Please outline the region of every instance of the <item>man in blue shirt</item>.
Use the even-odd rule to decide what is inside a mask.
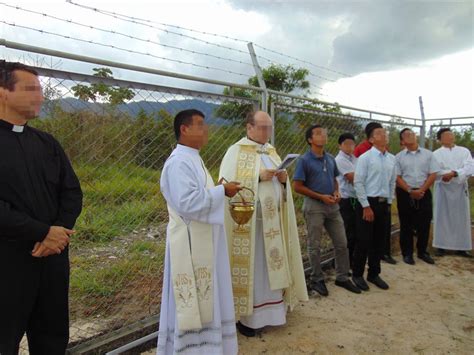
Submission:
[[[354,179],[354,185],[358,201],[356,208],[358,222],[357,229],[357,238],[353,258],[353,282],[361,289],[367,292],[369,288],[363,277],[365,265],[368,258],[369,267],[367,280],[382,289],[389,289],[388,285],[379,275],[381,271],[380,262],[384,245],[384,238],[386,234],[387,222],[390,212],[390,205],[393,201],[396,180],[395,167],[396,160],[394,156],[387,152],[388,135],[384,128],[374,128],[370,131],[369,138],[372,148],[358,159]]]
[[[308,240],[308,250],[311,267],[310,288],[314,290],[323,296],[327,296],[328,292],[324,280],[324,275],[321,267],[320,248],[323,226],[326,229],[334,245],[336,266],[336,285],[355,293],[362,293],[349,279],[349,255],[343,221],[339,211],[340,196],[336,179],[339,174],[334,157],[324,151],[324,146],[327,141],[327,131],[319,125],[313,125],[306,132],[306,141],[311,147],[297,162],[293,185],[295,191],[305,196],[303,210],[307,228]]]

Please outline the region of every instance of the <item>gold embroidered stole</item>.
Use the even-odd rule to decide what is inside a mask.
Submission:
[[[270,287],[275,290],[289,287],[289,272],[285,246],[283,242],[283,237],[278,205],[275,201],[275,192],[271,181],[258,184],[258,178],[261,158],[256,146],[248,145],[242,145],[239,150],[235,180],[257,192],[255,198],[259,199],[262,207],[265,254],[269,273]],[[236,316],[247,316],[253,314],[253,284],[255,232],[256,212],[253,217],[242,229],[234,222],[232,230],[232,243],[230,251],[233,291]],[[276,153],[273,148],[270,154],[275,162]]]
[[[168,228],[169,236],[171,275],[175,301],[178,327],[179,331],[201,329],[203,325],[213,320],[213,265],[214,261],[213,252],[213,228],[211,224],[192,221],[188,224],[168,205],[170,219]],[[207,183],[206,188],[215,187],[208,170],[204,167]]]
[[[275,191],[272,181],[267,181],[259,184],[258,194],[262,211],[263,232],[265,251],[265,255],[269,277],[270,286],[271,290],[283,289],[289,287],[289,275],[287,255],[283,241],[283,236],[279,212],[280,208],[275,200]]]

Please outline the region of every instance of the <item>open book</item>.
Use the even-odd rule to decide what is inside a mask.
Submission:
[[[301,154],[288,154],[277,169],[277,171],[284,170],[286,169],[293,164],[300,155]]]

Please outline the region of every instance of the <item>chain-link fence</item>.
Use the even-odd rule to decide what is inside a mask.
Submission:
[[[84,208],[76,226],[77,233],[71,245],[71,281],[70,286],[71,330],[71,348],[83,351],[90,348],[94,337],[97,344],[105,343],[104,333],[110,338],[157,323],[159,313],[165,243],[165,230],[168,218],[166,204],[159,190],[160,173],[166,159],[176,144],[173,128],[173,116],[180,110],[194,108],[203,112],[209,125],[209,143],[200,154],[216,180],[221,160],[227,148],[245,135],[244,120],[247,111],[260,108],[260,91],[251,92],[248,98],[237,97],[114,79],[110,76],[87,75],[38,67],[46,99],[40,119],[35,121],[34,125],[53,134],[64,147],[80,179],[84,193]],[[275,127],[273,141],[282,159],[288,153],[304,153],[308,148],[304,138],[306,129],[313,123],[318,123],[328,129],[327,150],[334,155],[338,152],[337,137],[344,132],[352,132],[360,142],[364,139],[363,130],[368,121],[379,120],[390,132],[390,149],[394,154],[400,149],[398,134],[403,127],[411,127],[415,132],[420,133],[419,121],[384,115],[377,116],[369,111],[360,112],[335,105],[322,105],[312,100],[300,98],[296,100],[284,95],[271,95],[269,101]],[[306,244],[304,223],[301,213],[302,197],[295,195],[296,206],[304,257]],[[327,254],[332,249],[328,238],[323,245]],[[288,173],[293,176],[293,166]]]
[[[46,100],[39,120],[34,121],[35,126],[52,134],[60,141],[69,157],[80,180],[84,194],[84,210],[76,225],[77,232],[71,245],[71,274],[70,291],[71,337],[72,346],[92,337],[131,325],[140,320],[148,319],[156,324],[160,301],[165,243],[165,230],[168,218],[166,204],[160,192],[159,180],[162,166],[176,144],[173,127],[173,117],[179,110],[194,108],[203,112],[209,125],[209,143],[202,152],[202,156],[212,175],[216,180],[222,157],[228,147],[244,135],[242,121],[247,111],[258,108],[258,101],[201,92],[162,87],[148,84],[38,68]],[[120,104],[116,98],[121,95],[130,99]]]
[[[318,104],[312,100],[300,99],[296,100],[280,95],[272,95],[271,107],[272,115],[275,120],[275,128],[274,141],[279,153],[283,157],[290,153],[304,153],[309,147],[305,138],[305,132],[312,124],[318,124],[327,129],[328,140],[325,149],[335,157],[339,150],[338,137],[343,133],[349,132],[355,135],[357,143],[366,139],[364,131],[365,125],[372,121],[378,121],[384,126],[389,134],[389,150],[395,155],[400,149],[399,131],[408,126],[419,136],[421,127],[416,120],[383,115],[379,115],[375,118],[372,113],[345,109],[337,105]],[[306,262],[306,230],[302,211],[303,199],[302,195],[294,194],[294,199],[299,229],[299,233],[303,254],[303,258]],[[324,233],[321,245],[323,255],[328,256],[332,254],[332,244],[328,235]],[[396,224],[398,220],[395,207],[393,211],[394,216],[393,220]],[[294,172],[294,165],[289,171],[291,177]]]

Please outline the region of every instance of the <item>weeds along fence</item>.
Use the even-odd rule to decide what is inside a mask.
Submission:
[[[63,145],[80,179],[85,196],[83,212],[77,223],[77,233],[71,247],[71,342],[80,345],[85,340],[120,329],[145,319],[156,321],[160,303],[161,283],[167,216],[166,204],[159,190],[161,167],[176,144],[173,128],[173,116],[182,109],[196,108],[205,113],[210,132],[208,145],[202,150],[202,156],[212,175],[216,180],[222,157],[229,146],[244,136],[244,118],[249,110],[260,108],[259,93],[255,91],[250,99],[160,86],[145,83],[120,80],[57,70],[38,68],[46,98],[40,119],[34,125],[53,134]],[[303,134],[309,125],[317,122],[327,127],[329,136],[328,149],[333,154],[337,153],[337,136],[349,130],[362,140],[364,124],[374,119],[371,113],[361,116],[337,106],[324,106],[302,99],[296,100],[283,95],[272,95],[270,99],[275,123],[273,142],[283,157],[288,153],[303,153],[307,148]],[[107,96],[95,102],[78,98],[78,89],[95,85],[131,91],[130,100],[113,105]],[[379,118],[390,131],[394,152],[398,144],[398,131],[409,124],[419,131],[415,121],[407,122],[399,118],[384,116]],[[303,218],[298,213],[304,255],[305,245]],[[295,195],[298,212],[301,206],[302,198]],[[330,242],[326,239],[325,251],[330,252]]]
[[[156,330],[161,297],[162,272],[165,246],[165,230],[168,218],[166,204],[160,192],[159,180],[163,164],[176,144],[173,129],[173,118],[178,111],[191,108],[199,109],[205,114],[209,129],[209,143],[202,151],[202,158],[216,180],[221,160],[227,148],[245,135],[244,120],[246,113],[254,108],[268,110],[274,119],[273,143],[282,157],[289,153],[304,153],[307,148],[304,136],[306,130],[312,123],[319,123],[328,129],[328,151],[337,154],[337,137],[344,132],[353,132],[359,141],[364,140],[363,129],[369,121],[380,121],[390,133],[390,150],[395,153],[399,150],[399,131],[405,127],[411,127],[424,138],[421,119],[403,117],[304,98],[251,86],[186,77],[189,82],[193,81],[208,85],[204,91],[156,85],[153,74],[168,75],[157,71],[56,52],[52,53],[34,47],[17,45],[18,49],[111,67],[126,69],[130,73],[148,74],[150,79],[139,81],[122,80],[55,69],[37,68],[44,91],[45,99],[40,118],[34,121],[33,125],[53,134],[65,149],[79,177],[84,193],[84,208],[76,226],[77,233],[71,244],[70,312],[71,316],[71,353],[102,353],[113,340],[134,337],[133,333],[146,327]],[[303,258],[306,253],[305,228],[301,213],[302,197],[295,195]],[[224,87],[245,89],[246,97],[218,94]],[[325,254],[332,252],[328,238],[323,244]],[[262,102],[268,102],[268,107],[262,107]],[[294,167],[289,172],[292,177]]]
[[[165,243],[165,230],[168,217],[166,205],[159,187],[161,168],[176,144],[173,127],[173,117],[179,110],[195,108],[205,113],[209,127],[209,142],[202,152],[202,156],[212,175],[216,180],[221,160],[227,148],[243,136],[242,119],[249,110],[258,108],[259,102],[253,99],[244,99],[209,93],[156,86],[151,84],[111,79],[62,71],[38,68],[46,99],[40,119],[34,122],[35,127],[48,131],[60,141],[72,162],[84,192],[84,209],[76,225],[77,233],[71,246],[71,277],[70,292],[71,324],[71,342],[77,344],[88,339],[157,315],[159,311]],[[105,85],[111,88],[128,90],[134,99],[122,104],[111,104],[109,99],[103,102],[90,102],[76,98],[78,88]]]

